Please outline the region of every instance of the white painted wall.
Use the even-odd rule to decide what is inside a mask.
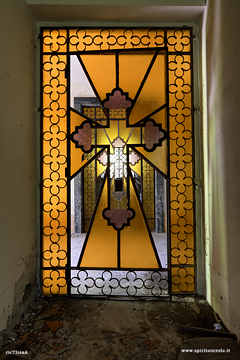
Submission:
[[[203,38],[205,42],[202,53],[206,55],[203,61],[206,65],[207,91],[207,102],[206,113],[208,121],[204,130],[205,138],[205,192],[206,237],[207,299],[226,324],[229,329],[240,337],[240,313],[239,309],[240,299],[240,282],[239,278],[240,268],[240,243],[239,239],[240,229],[239,213],[240,203],[240,188],[239,184],[240,170],[240,143],[239,139],[240,129],[240,31],[239,23],[240,5],[239,0],[209,0],[205,15],[203,31]]]
[[[30,299],[34,294],[36,267],[36,190],[35,169],[36,165],[35,156],[36,140],[35,121],[35,24],[28,10],[24,0],[5,0],[0,3],[0,47],[1,51],[0,64],[0,119],[0,166],[1,170],[0,185],[0,197],[1,201],[0,214],[0,300],[1,304],[0,317],[0,332],[6,327],[8,322],[13,323],[18,318],[28,305],[28,295],[31,291]],[[30,285],[25,286],[30,283],[32,287],[30,292]]]

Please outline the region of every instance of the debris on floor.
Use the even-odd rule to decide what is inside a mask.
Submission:
[[[201,328],[207,330],[214,335],[214,324],[216,324],[216,316],[211,308],[203,298],[193,297],[174,297],[172,302],[151,301],[113,300],[77,298],[39,298],[31,305],[11,333],[6,334],[5,340],[0,353],[0,360],[20,360],[24,359],[45,360],[161,360],[177,360],[194,359],[191,354],[185,353],[181,350],[190,348],[191,341],[200,336],[206,336],[206,334],[191,331],[192,328]],[[202,342],[206,341],[206,348],[210,338],[201,337]],[[231,343],[237,346],[233,339],[227,338]],[[216,338],[219,343],[223,339]],[[198,357],[199,360],[204,358]]]

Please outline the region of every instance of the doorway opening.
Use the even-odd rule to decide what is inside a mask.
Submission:
[[[194,213],[193,180],[192,53],[192,29],[75,29],[42,29],[43,47],[43,243],[43,293],[48,294],[68,294],[74,296],[119,296],[171,298],[172,292],[194,292]]]

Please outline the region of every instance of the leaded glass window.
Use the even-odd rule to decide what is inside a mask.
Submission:
[[[42,260],[41,265],[43,294],[125,296],[170,298],[172,293],[195,292],[194,271],[194,203],[193,180],[193,136],[192,49],[192,32],[191,28],[177,29],[168,28],[146,29],[120,29],[42,28],[42,42]],[[78,72],[74,72],[74,62],[83,76],[79,88],[79,96],[73,96]]]

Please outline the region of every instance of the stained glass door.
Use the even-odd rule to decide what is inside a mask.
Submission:
[[[42,145],[43,161],[42,174],[43,182],[42,257],[43,294],[65,294],[81,296],[123,296],[170,298],[172,289],[176,292],[194,292],[194,239],[192,139],[191,44],[191,30],[165,29],[152,30],[148,29],[133,30],[113,29],[109,30],[87,29],[42,29],[42,62],[43,68],[42,127],[43,141]],[[82,91],[76,96],[74,88],[75,79],[74,62],[82,76]]]

